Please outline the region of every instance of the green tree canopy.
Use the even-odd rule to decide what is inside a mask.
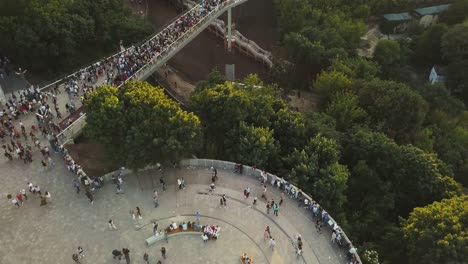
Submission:
[[[198,117],[181,109],[178,104],[166,96],[161,88],[153,86],[145,82],[133,81],[125,84],[120,90],[111,86],[101,86],[90,97],[85,106],[87,113],[87,125],[84,132],[91,138],[104,144],[110,156],[117,162],[133,169],[138,169],[158,162],[173,161],[191,154],[199,147],[201,132],[200,121]]]
[[[391,40],[383,39],[378,42],[378,43],[375,49],[373,57],[376,62],[380,65],[385,68],[391,67],[396,65],[400,62],[401,56],[400,58],[401,54],[400,46],[398,42]]]
[[[311,138],[302,150],[295,150],[293,154],[289,157],[289,162],[294,165],[290,173],[291,181],[309,193],[325,208],[333,212],[336,218],[341,214],[341,207],[345,199],[344,192],[347,187],[346,183],[348,179],[349,173],[346,167],[338,163],[339,155],[338,145],[333,139],[329,139],[319,134],[313,138]]]
[[[407,85],[391,81],[386,81],[375,79],[372,81],[363,83],[359,90],[358,94],[361,106],[368,112],[376,125],[390,137],[401,143],[408,143],[420,129],[428,110],[427,102],[416,92],[412,90]]]
[[[95,60],[105,54],[119,50],[119,41],[123,41],[124,45],[137,42],[152,32],[151,27],[141,18],[132,14],[130,10],[124,7],[122,1],[118,0],[97,1],[91,0],[82,0],[78,1],[64,0],[47,1],[39,0],[19,0],[17,1],[0,1],[0,8],[2,15],[0,19],[0,50],[11,57],[17,64],[32,68],[37,71],[65,71]]]
[[[258,166],[260,168],[265,168],[270,166],[273,161],[277,156],[279,148],[278,144],[273,136],[273,131],[267,128],[249,126],[242,122],[241,122],[238,130],[232,130],[226,137],[226,145],[230,160],[245,164],[250,164]]]
[[[417,264],[430,263],[450,263],[457,264],[466,263],[468,256],[468,195],[464,195],[454,197],[450,199],[445,199],[440,202],[435,202],[424,207],[415,208],[403,225],[403,230],[408,250],[409,262]]]
[[[466,48],[468,45],[468,20],[462,24],[456,25],[443,35],[442,40],[442,54],[444,59],[448,61],[447,70],[447,85],[454,95],[459,96],[466,104],[468,101],[468,75],[465,73],[468,72],[468,49]]]

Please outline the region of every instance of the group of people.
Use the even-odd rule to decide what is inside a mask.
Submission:
[[[210,239],[217,240],[220,234],[221,227],[220,229],[220,227],[216,225],[217,226],[211,225],[206,226],[202,227],[203,232],[202,239],[205,242]]]
[[[50,192],[46,191],[43,195],[40,188],[38,185],[35,185],[30,182],[27,183],[28,187],[29,193],[33,195],[35,197],[39,197],[40,199],[40,206],[48,205],[51,201],[51,196]],[[24,206],[24,202],[28,200],[28,194],[25,189],[22,189],[17,192],[16,196],[12,196],[10,193],[8,196],[14,206],[18,208]]]

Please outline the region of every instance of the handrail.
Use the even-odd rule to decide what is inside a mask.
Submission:
[[[165,60],[166,58],[163,56],[169,55],[174,50],[178,48],[179,46],[184,45],[184,40],[188,39],[193,32],[203,28],[203,25],[209,21],[214,17],[221,15],[228,7],[231,8],[248,0],[225,0],[215,7],[190,28],[180,34],[177,39],[168,45],[162,48],[158,53],[154,54],[148,62],[142,66],[135,72],[119,84],[117,88],[121,87],[130,80],[132,80],[146,73],[148,69],[151,70],[153,65]],[[156,38],[161,34],[165,33],[165,29],[170,27],[170,25],[164,29],[153,36],[142,44],[141,46],[145,45]],[[60,134],[63,135],[67,132],[66,131],[74,127],[75,123],[79,122],[78,118],[72,122],[68,127],[63,130]],[[199,5],[196,5],[183,14],[183,16],[193,11],[198,11]],[[133,46],[128,48],[124,51],[117,53],[119,54],[135,49],[135,46]],[[171,25],[181,17],[179,16],[174,19]],[[87,115],[84,113],[79,119],[83,118]],[[106,58],[106,60],[112,57]],[[94,65],[88,66],[88,68]]]
[[[228,161],[217,160],[205,159],[186,159],[179,162],[180,166],[187,166],[208,168],[225,169],[234,170],[236,163]],[[249,166],[244,165],[244,172],[250,176],[253,176],[257,178],[260,177],[261,170],[253,168]],[[342,237],[344,238],[347,243],[352,244],[351,241],[341,228],[342,233]],[[312,197],[302,191],[302,195],[310,201],[316,201]],[[358,262],[358,263],[362,263],[361,259],[357,253],[353,254]],[[336,221],[332,217],[329,213],[328,215],[330,219],[334,225],[338,225]],[[301,189],[291,184],[297,191]],[[268,173],[272,177],[277,177],[276,175]]]

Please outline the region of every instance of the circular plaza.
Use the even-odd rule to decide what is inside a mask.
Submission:
[[[120,261],[112,257],[112,250],[130,249],[130,263],[145,263],[143,256],[146,252],[151,263],[241,263],[240,256],[245,253],[252,258],[254,263],[346,263],[346,252],[330,241],[331,235],[330,228],[324,227],[319,233],[315,227],[310,211],[298,206],[298,201],[286,195],[277,216],[273,216],[273,210],[267,215],[266,202],[262,197],[263,187],[258,178],[250,176],[254,172],[245,170],[242,175],[229,168],[217,170],[216,189],[210,193],[213,172],[207,167],[183,166],[123,174],[122,193],[116,194],[116,186],[110,181],[106,181],[103,187],[94,193],[94,204],[90,203],[83,192],[77,194],[73,186],[73,175],[67,170],[59,155],[52,155],[57,165],[53,168],[45,169],[34,163],[26,165],[20,160],[1,161],[0,170],[3,177],[2,196],[15,190],[27,188],[27,183],[31,182],[52,194],[51,203],[40,207],[40,199],[31,193],[20,208],[14,206],[5,198],[1,204],[0,228],[0,251],[3,263],[73,263],[72,256],[80,245],[86,255],[80,259],[80,263],[126,263],[124,258]],[[175,236],[169,235],[167,242],[162,239],[148,246],[146,241],[153,236],[154,222],[158,223],[158,230],[163,230],[172,223],[180,224],[196,221],[196,212],[200,213],[199,225],[204,226],[219,226],[219,239],[203,242],[201,235],[185,234]],[[281,201],[281,191],[268,183],[266,195],[269,200]],[[297,234],[303,238],[303,255],[297,255],[294,244]],[[272,248],[269,240],[264,238],[265,226],[269,226],[276,245]],[[131,212],[138,206],[141,210],[142,219],[133,219]],[[154,189],[158,192],[159,207],[155,208],[153,202]],[[177,183],[178,178],[185,179],[185,189],[179,189]],[[110,230],[107,223],[111,218],[118,230]],[[166,180],[167,188],[164,192],[160,183],[161,176]],[[244,197],[243,192],[248,186],[251,190],[249,198]],[[166,247],[166,260],[161,256],[160,247]],[[223,194],[226,198],[226,205],[219,205]],[[252,205],[254,197],[258,197],[257,205]]]

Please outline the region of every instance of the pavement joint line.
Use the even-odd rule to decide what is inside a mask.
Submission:
[[[257,207],[250,207],[251,206],[247,203],[239,199],[226,195],[226,197],[239,203],[246,205],[253,209],[262,214],[272,221],[289,239],[291,243],[294,243],[294,239],[290,236],[288,234],[281,225],[278,224],[277,221],[272,220],[275,219],[270,217],[269,218],[269,214],[267,214],[261,210],[257,209]],[[317,256],[317,254],[312,246],[311,248],[318,263],[321,263]],[[301,257],[305,264],[306,263],[307,264],[307,262],[302,254],[301,253]],[[200,192],[199,190],[198,194],[209,195],[209,193]],[[216,193],[213,195],[222,196],[222,194]]]

